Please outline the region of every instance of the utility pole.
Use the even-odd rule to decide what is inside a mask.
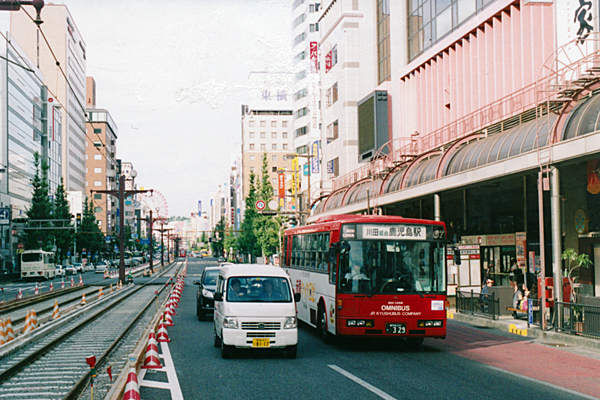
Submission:
[[[149,216],[145,218],[137,218],[137,220],[142,221],[146,221],[147,224],[149,224],[149,244],[150,248],[149,252],[150,254],[150,259],[149,264],[151,273],[153,273],[153,221],[154,223],[153,216],[153,212],[151,209],[149,212]]]
[[[161,267],[164,266],[164,242],[163,240],[164,232],[167,232],[173,229],[171,228],[165,228],[163,227],[164,225],[162,221],[161,223],[161,229],[157,229],[160,233],[161,231]],[[168,239],[167,237],[167,241],[168,243]]]
[[[120,243],[119,250],[120,257],[119,262],[119,280],[124,283],[125,279],[124,249],[124,227],[125,199],[130,196],[139,193],[153,192],[153,190],[125,190],[125,175],[121,175],[119,178],[119,190],[92,190],[91,193],[102,193],[111,195],[117,197],[119,201],[119,226],[120,224],[119,233],[119,239]]]

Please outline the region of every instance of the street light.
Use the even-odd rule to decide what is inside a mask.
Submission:
[[[305,158],[308,160],[308,173],[307,177],[308,183],[307,196],[308,204],[307,208],[309,213],[310,213],[311,200],[311,169],[312,171],[311,159],[316,156],[309,154],[303,154],[291,153],[286,155],[288,156],[286,157],[291,157],[296,158],[300,157]],[[295,192],[297,192],[296,188],[295,187]]]

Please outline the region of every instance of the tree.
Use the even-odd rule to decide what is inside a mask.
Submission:
[[[255,221],[259,216],[255,208],[255,204],[257,200],[256,186],[255,182],[256,180],[256,176],[252,170],[249,179],[249,191],[245,201],[245,208],[244,217],[241,226],[241,232],[237,239],[239,252],[251,255],[253,257],[259,256],[262,253],[255,233]]]
[[[223,253],[224,245],[223,247],[225,232],[225,219],[223,216],[216,225],[213,231],[213,237],[215,241],[211,243],[212,251],[214,256],[221,256]]]
[[[231,225],[227,230],[223,243],[224,250],[231,253],[229,255],[230,260],[233,260],[233,255],[237,253],[238,248],[236,236],[234,235],[233,228]]]
[[[267,215],[258,215],[254,222],[254,232],[257,238],[257,242],[260,247],[262,254],[268,257],[277,252],[279,237],[279,229],[281,225],[281,220]],[[273,198],[273,187],[271,183],[268,168],[268,157],[266,151],[262,158],[261,178],[258,190],[258,198],[268,204]]]
[[[34,178],[31,181],[33,189],[31,205],[26,213],[28,220],[48,220],[52,219],[52,205],[49,198],[49,192],[47,172],[49,168],[45,161],[41,159],[40,153],[34,153],[34,163],[36,171]],[[46,250],[50,250],[53,242],[50,238],[52,231],[48,229],[33,229],[25,231],[24,242],[25,249],[38,249],[43,247]],[[49,222],[36,223],[30,224],[30,226],[50,228],[53,225]],[[52,244],[48,245],[49,241]]]
[[[68,203],[64,187],[63,179],[61,177],[61,182],[56,191],[55,195],[53,216],[55,220],[70,220],[74,217],[70,212]],[[72,229],[55,229],[53,234],[56,242],[56,259],[59,262],[63,260],[67,257],[67,252],[73,243],[74,233]],[[57,222],[54,227],[65,227],[70,225],[70,223],[62,222]]]
[[[84,206],[81,224],[77,231],[76,238],[77,236],[77,243],[79,248],[84,249],[84,247],[89,254],[94,254],[102,249],[103,241],[103,235],[97,223],[94,212],[93,203],[92,199],[88,202],[87,197]]]

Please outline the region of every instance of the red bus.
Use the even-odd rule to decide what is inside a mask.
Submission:
[[[284,232],[282,266],[289,274],[297,292],[301,292],[301,301],[298,305],[298,318],[317,329],[325,342],[331,342],[334,336],[364,336],[384,338],[405,338],[410,346],[418,347],[426,337],[446,338],[446,231],[444,222],[416,219],[407,219],[395,216],[353,215],[324,216],[311,225],[289,229]]]
[[[185,258],[187,253],[186,249],[180,249],[179,252],[179,257],[184,258]]]

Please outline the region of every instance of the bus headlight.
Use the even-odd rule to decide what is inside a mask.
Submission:
[[[441,320],[419,320],[418,323],[418,327],[422,328],[423,327],[443,327],[443,321]]]
[[[238,329],[238,322],[236,317],[225,317],[223,321],[223,327],[231,329]]]
[[[286,317],[286,320],[285,318],[283,329],[292,329],[297,328],[297,318],[295,317]]]

